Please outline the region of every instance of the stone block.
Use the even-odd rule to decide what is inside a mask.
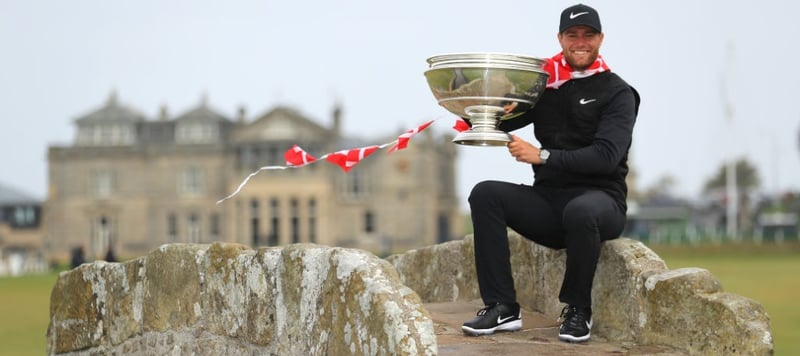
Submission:
[[[52,290],[50,323],[47,334],[49,354],[76,354],[80,355],[137,353],[154,354],[190,354],[203,355],[236,354],[326,355],[335,354],[393,355],[433,355],[437,353],[436,338],[430,316],[416,292],[402,284],[396,270],[387,262],[365,251],[308,244],[253,250],[242,245],[216,243],[209,245],[183,244],[165,245],[145,256],[125,263],[94,262],[61,274]]]

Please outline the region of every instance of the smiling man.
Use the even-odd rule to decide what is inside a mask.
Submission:
[[[579,3],[562,11],[557,38],[562,51],[547,61],[544,68],[549,74],[547,88],[534,108],[518,118],[501,121],[500,130],[510,132],[532,124],[540,148],[513,135],[507,150],[515,160],[532,166],[534,180],[532,186],[500,181],[483,181],[474,187],[469,197],[474,233],[476,271],[481,295],[485,306],[476,317],[462,324],[462,330],[469,335],[485,335],[500,331],[515,331],[522,327],[521,314],[512,277],[507,228],[512,229],[531,241],[553,249],[566,249],[566,268],[558,298],[564,305],[558,339],[569,342],[582,342],[590,339],[592,320],[592,284],[603,241],[619,237],[625,225],[627,188],[625,180],[628,170],[627,160],[640,99],[637,92],[609,68],[600,54],[604,36],[597,10]]]

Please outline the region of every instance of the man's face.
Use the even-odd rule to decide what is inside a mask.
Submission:
[[[603,34],[588,26],[581,25],[568,28],[563,32],[558,34],[558,39],[562,49],[566,61],[571,65],[574,70],[581,71],[586,69],[597,59],[603,39]]]

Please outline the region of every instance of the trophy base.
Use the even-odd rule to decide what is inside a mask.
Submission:
[[[459,133],[452,141],[457,144],[476,146],[506,146],[511,140],[511,136],[506,132],[495,130],[479,131],[469,130]]]

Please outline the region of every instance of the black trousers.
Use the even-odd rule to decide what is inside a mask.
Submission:
[[[560,301],[573,306],[590,307],[592,285],[602,242],[619,237],[624,227],[626,217],[624,208],[615,202],[611,196],[602,191],[583,188],[560,188],[538,187],[498,181],[483,181],[474,187],[469,197],[474,233],[476,267],[480,293],[485,304],[517,302],[510,261],[507,227],[534,242],[553,249],[566,249],[566,268],[559,296]]]

